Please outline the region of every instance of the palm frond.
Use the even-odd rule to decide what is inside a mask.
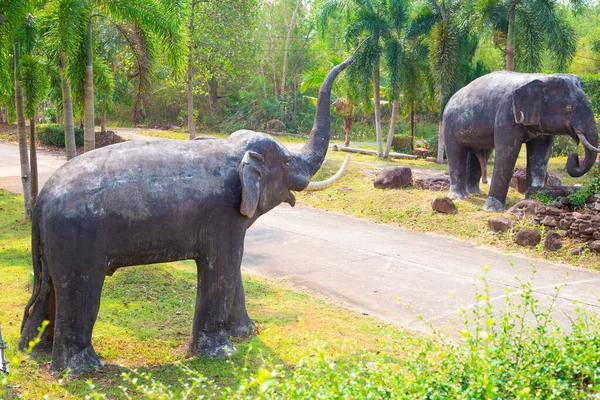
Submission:
[[[34,117],[41,102],[46,95],[48,85],[45,81],[45,75],[42,71],[42,65],[36,57],[27,54],[20,57],[19,68],[19,77],[21,81],[24,98],[24,113],[26,118],[30,119]]]
[[[541,69],[543,42],[543,31],[542,27],[538,22],[536,14],[532,13],[530,9],[523,7],[517,8],[515,28],[516,35],[515,42],[515,70],[526,72],[537,72]]]
[[[449,98],[452,91],[453,82],[456,72],[458,62],[459,38],[455,27],[448,21],[441,21],[434,26],[431,33],[430,40],[429,51],[431,63],[431,70],[439,92],[441,103],[445,103]]]

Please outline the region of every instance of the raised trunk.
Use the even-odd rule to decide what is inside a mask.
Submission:
[[[580,166],[580,161],[577,153],[571,153],[568,158],[567,163],[567,171],[571,177],[580,177],[586,173],[593,167],[596,162],[598,153],[585,146],[585,156],[582,164]],[[598,148],[598,132],[596,123],[594,118],[589,118],[586,125],[584,133],[585,137],[591,146]]]
[[[95,149],[94,97],[93,74],[93,34],[91,21],[88,21],[87,44],[87,61],[85,79],[84,110],[84,152],[90,151]]]
[[[390,152],[397,123],[399,111],[399,100],[394,100],[393,104],[389,130],[386,145],[385,153],[384,158],[388,157]]]
[[[515,44],[514,35],[516,12],[516,8],[517,0],[510,0],[509,8],[508,13],[508,27],[506,49],[506,71],[514,71]]]
[[[415,111],[411,109],[410,116],[410,139],[411,137],[410,144],[411,152],[414,152],[414,139],[416,127],[415,115]]]
[[[30,188],[31,196],[31,210],[33,210],[35,206],[37,198],[38,192],[38,175],[37,158],[36,145],[35,118],[30,118],[30,160],[31,182]]]
[[[62,87],[63,109],[64,132],[65,138],[66,157],[68,161],[76,156],[76,146],[74,128],[74,122],[72,104],[71,89],[70,84],[66,75],[64,60],[61,64],[61,79]]]
[[[192,0],[191,5],[191,13],[189,25],[190,36],[188,48],[189,53],[188,56],[187,93],[187,105],[189,137],[191,141],[195,138],[196,134],[194,115],[193,88],[193,84],[194,70],[193,65],[194,33],[194,12],[196,1]]]
[[[30,171],[27,146],[27,136],[23,105],[23,97],[20,80],[18,78],[19,49],[19,44],[15,42],[14,51],[14,69],[15,73],[14,77],[15,85],[15,99],[16,115],[18,131],[18,137],[21,171],[21,178],[24,198],[25,216],[27,219],[31,219],[31,209]]]
[[[378,148],[377,153],[378,157],[382,157],[383,155],[382,133],[381,120],[380,87],[380,74],[379,61],[377,61],[374,67],[373,77],[374,97],[374,111],[375,117],[376,139]]]
[[[343,70],[352,63],[352,57],[350,57],[343,62],[332,69],[323,82],[320,88],[313,127],[309,138],[306,144],[299,153],[295,154],[292,159],[292,164],[290,168],[290,176],[289,189],[299,191],[304,189],[308,184],[311,178],[320,168],[326,156],[330,138],[330,113],[331,89],[334,81],[339,74]]]

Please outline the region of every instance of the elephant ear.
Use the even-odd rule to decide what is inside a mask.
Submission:
[[[261,180],[264,168],[264,159],[262,155],[253,151],[249,151],[245,153],[238,169],[241,182],[242,194],[240,213],[249,218],[253,217],[258,207],[261,190]]]
[[[534,80],[520,87],[513,92],[513,108],[515,123],[530,126],[541,125],[542,103],[545,84],[539,80]]]

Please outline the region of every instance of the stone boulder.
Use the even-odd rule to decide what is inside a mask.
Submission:
[[[511,179],[510,183],[510,187],[514,188],[520,193],[525,194],[527,191],[526,172],[526,168],[516,168]],[[548,171],[546,174],[544,186],[561,186],[562,184],[561,180],[554,174]]]
[[[549,231],[546,236],[544,243],[544,249],[549,252],[559,251],[562,247],[562,237],[558,232],[554,231]]]
[[[514,221],[508,218],[501,217],[499,218],[495,218],[488,220],[488,227],[491,231],[496,232],[502,232],[510,230],[514,227]]]
[[[414,187],[418,189],[422,189],[426,190],[426,189],[437,192],[449,190],[450,188],[450,181],[449,177],[443,176],[438,177],[422,178],[418,178],[414,180]]]
[[[412,172],[410,168],[406,167],[389,167],[381,170],[376,176],[374,184],[375,188],[386,189],[399,189],[399,188],[411,186],[412,182]]]
[[[530,247],[535,247],[540,243],[541,239],[541,234],[538,229],[530,228],[524,228],[516,232],[513,238],[516,243],[521,246]]]
[[[589,244],[589,247],[591,251],[597,254],[600,254],[600,240],[597,240]]]
[[[449,214],[454,214],[458,211],[456,206],[452,200],[447,197],[442,198],[438,198],[433,201],[431,207],[436,211],[440,213]]]
[[[528,216],[536,217],[536,208],[540,205],[542,205],[542,203],[532,200],[522,200],[509,209],[508,212],[515,215],[520,218]]]

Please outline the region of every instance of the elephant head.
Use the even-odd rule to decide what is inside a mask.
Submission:
[[[545,133],[556,134],[570,134],[578,144],[580,140],[585,148],[585,156],[581,165],[577,153],[570,154],[567,161],[567,172],[574,177],[580,177],[592,168],[597,158],[598,148],[598,132],[595,118],[583,89],[582,80],[576,75],[552,75],[530,81],[513,92],[513,109],[515,122]]]
[[[263,214],[285,201],[293,206],[296,202],[292,191],[301,191],[308,187],[311,178],[320,168],[324,161],[330,140],[330,101],[332,85],[338,74],[353,62],[351,56],[342,63],[334,67],[328,74],[320,88],[313,127],[308,141],[299,153],[291,153],[277,141],[266,134],[243,130],[233,133],[228,139],[236,142],[246,151],[238,168],[242,192],[242,198],[240,206],[240,213],[249,218]]]

